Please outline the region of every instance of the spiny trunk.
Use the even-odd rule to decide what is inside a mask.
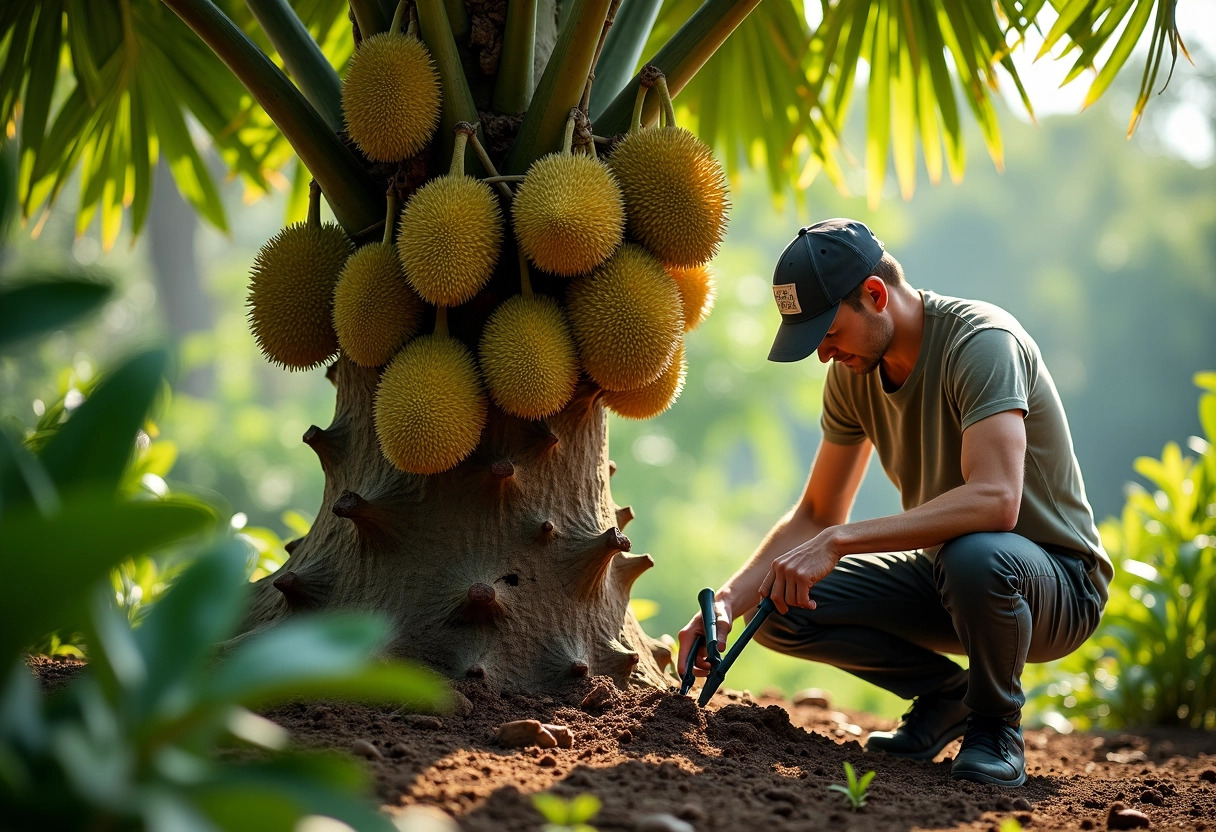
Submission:
[[[280,571],[258,582],[246,628],[256,628],[297,612],[323,608],[373,609],[390,615],[398,626],[390,653],[422,661],[453,678],[482,677],[498,689],[551,690],[583,675],[607,675],[618,684],[666,685],[666,679],[651,654],[651,643],[628,608],[630,586],[654,562],[648,554],[629,554],[630,544],[621,529],[633,512],[616,507],[610,495],[606,418],[595,387],[584,384],[564,412],[544,423],[520,420],[493,409],[475,455],[449,472],[428,477],[401,472],[384,459],[371,420],[378,370],[361,368],[343,358],[330,371],[338,392],[334,422],[326,429],[311,427],[303,439],[317,453],[327,478],[322,507],[308,536],[289,544],[290,558]]]

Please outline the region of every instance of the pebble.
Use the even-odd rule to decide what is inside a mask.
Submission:
[[[459,832],[459,825],[448,815],[435,807],[420,805],[413,805],[405,808],[394,816],[394,825],[399,829],[407,829],[411,832]]]
[[[557,764],[557,760],[552,754],[545,754],[539,761],[539,765],[542,767],[555,767]]]
[[[383,757],[378,748],[370,742],[364,739],[356,739],[351,746],[351,751],[360,756],[370,759],[378,759]]]
[[[411,714],[405,716],[403,719],[404,724],[414,728],[426,730],[442,730],[443,726],[442,720],[435,716]]]
[[[825,709],[830,708],[830,698],[827,692],[818,688],[808,688],[795,693],[791,699],[793,706],[806,706],[823,708]]]
[[[1012,801],[1012,808],[1021,811],[1031,811],[1033,808],[1031,803],[1024,797],[1018,797]]]
[[[398,758],[405,757],[408,753],[408,747],[404,744],[399,742],[393,744],[389,749],[388,753],[390,757]]]
[[[556,741],[558,747],[566,749],[572,748],[574,744],[573,736],[568,726],[552,724],[544,724],[544,729],[550,733]]]
[[[640,818],[634,828],[636,832],[695,832],[695,828],[687,822],[668,814],[652,814]]]
[[[633,739],[633,735],[628,729],[624,729],[618,736],[618,742],[625,744],[630,743]]]
[[[1164,805],[1165,801],[1163,795],[1155,789],[1147,789],[1139,797],[1141,803],[1157,805],[1159,806]]]
[[[520,748],[530,746],[538,746],[542,748],[552,748],[557,746],[557,741],[552,734],[548,732],[538,720],[519,720],[502,724],[495,729],[495,738],[499,745],[510,748]]]
[[[1207,769],[1202,770],[1198,776],[1201,781],[1212,783],[1216,783],[1216,769],[1207,768]]]
[[[1107,828],[1111,830],[1118,830],[1144,828],[1150,828],[1151,824],[1149,819],[1144,813],[1131,809],[1126,808],[1122,803],[1115,803],[1111,805],[1107,819]]]
[[[462,693],[458,691],[453,691],[453,713],[462,717],[469,717],[474,711],[474,707],[472,701]]]
[[[597,684],[581,701],[579,707],[583,709],[598,709],[605,708],[612,704],[616,698],[613,690],[610,685],[604,684]]]

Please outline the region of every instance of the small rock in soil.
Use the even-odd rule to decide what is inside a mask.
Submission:
[[[318,706],[310,711],[310,717],[313,721],[318,723],[327,722],[333,717],[333,710],[325,706]]]
[[[381,752],[370,742],[364,739],[356,739],[351,746],[351,751],[360,756],[370,759],[378,759],[382,757]]]
[[[458,716],[463,717],[469,717],[474,711],[474,706],[471,700],[461,692],[453,690],[453,713]]]
[[[435,807],[419,805],[408,806],[395,816],[394,821],[398,829],[407,829],[413,832],[459,832],[459,825],[448,815]]]
[[[403,719],[404,724],[414,728],[426,730],[442,730],[443,726],[442,720],[437,717],[433,716],[413,714],[408,714]]]
[[[1118,830],[1144,828],[1150,828],[1151,824],[1149,818],[1143,813],[1126,807],[1119,802],[1111,805],[1107,820],[1107,829]]]
[[[1165,804],[1163,795],[1155,789],[1147,789],[1140,795],[1140,803],[1151,804],[1160,806]]]
[[[792,703],[796,706],[804,706],[824,708],[825,709],[830,708],[830,699],[827,692],[817,688],[807,688],[794,694],[792,698]]]
[[[607,680],[596,679],[591,691],[581,700],[579,707],[585,710],[591,710],[606,709],[616,703],[617,695],[613,684]]]
[[[558,764],[556,758],[550,754],[546,754],[540,759],[539,764],[542,767],[554,767]]]
[[[633,739],[633,734],[627,729],[624,729],[618,736],[618,741],[623,744],[631,743]]]
[[[389,756],[395,758],[400,758],[405,757],[408,753],[408,747],[404,744],[399,742],[393,744],[388,751]]]
[[[500,725],[495,731],[495,738],[499,745],[510,748],[519,748],[531,746],[538,746],[542,748],[552,748],[557,746],[557,740],[544,727],[538,720],[518,720]]]
[[[635,826],[635,832],[695,832],[695,828],[690,824],[671,815],[665,814],[655,814],[642,817]]]
[[[1095,822],[1090,818],[1083,818],[1080,823],[1080,828],[1084,830],[1090,830],[1095,828]]]
[[[1012,808],[1021,811],[1031,811],[1033,807],[1031,803],[1024,797],[1018,797],[1012,801]]]
[[[555,738],[558,747],[566,749],[572,748],[574,743],[573,736],[568,726],[552,724],[544,724],[543,728]]]
[[[1002,796],[997,798],[995,805],[996,811],[1012,811],[1014,807],[1013,802],[1006,796]]]
[[[1209,768],[1202,770],[1198,776],[1201,781],[1212,783],[1216,783],[1216,769]]]

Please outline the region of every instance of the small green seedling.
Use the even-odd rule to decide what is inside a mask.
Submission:
[[[555,795],[544,793],[537,793],[532,796],[533,805],[543,815],[547,822],[543,828],[543,832],[596,832],[595,828],[586,823],[596,815],[601,807],[601,800],[589,793],[581,794],[567,801]]]
[[[851,805],[851,810],[856,811],[865,806],[866,802],[866,792],[868,786],[875,776],[875,771],[869,771],[859,779],[851,763],[844,761],[844,767],[848,783],[847,787],[839,784],[831,784],[828,789],[838,791],[845,795]]]

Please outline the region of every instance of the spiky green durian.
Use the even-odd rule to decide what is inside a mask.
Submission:
[[[484,328],[479,350],[480,366],[491,396],[501,409],[510,414],[529,419],[540,419],[561,411],[573,395],[579,372],[576,349],[566,319],[557,301],[545,296],[535,295],[528,297],[518,295],[509,299],[497,308]]]
[[[486,420],[487,404],[472,354],[462,343],[446,335],[432,334],[415,339],[401,350],[384,371],[375,395],[374,423],[382,451],[387,459],[401,470],[421,474],[438,473],[452,468],[468,456],[476,447]]]
[[[609,163],[622,189],[630,233],[666,265],[684,267],[700,265],[712,258],[725,233],[729,201],[725,174],[709,148],[688,130],[672,125],[638,130],[631,133],[612,151]]]
[[[624,228],[624,208],[620,189],[606,165],[590,156],[554,153],[543,157],[532,164],[513,201],[512,208],[516,236],[529,259],[544,271],[563,276],[573,276],[586,273],[609,257],[622,240]]]
[[[568,312],[583,367],[598,385],[607,390],[637,389],[653,381],[669,364],[682,339],[683,321],[678,289],[661,264],[640,246],[624,243],[611,258],[592,273],[573,282],[567,296]]]
[[[384,365],[407,340],[418,332],[423,317],[423,302],[408,286],[395,248],[391,244],[373,243],[363,247],[350,256],[341,273],[335,290],[334,307],[334,324],[340,345],[351,360],[358,364],[370,367]]]
[[[716,288],[713,275],[708,266],[704,265],[685,269],[669,267],[668,272],[675,281],[680,294],[683,307],[685,333],[691,331],[701,324],[712,310],[716,297]]]
[[[401,216],[397,249],[410,284],[424,300],[433,305],[451,307],[467,302],[486,284],[493,272],[498,257],[502,239],[502,217],[497,198],[488,185],[468,175],[446,175],[431,180],[413,195]]]
[[[621,416],[639,420],[652,418],[668,410],[678,397],[684,385],[687,371],[684,347],[681,343],[670,365],[651,383],[635,390],[617,391],[606,391],[603,398],[604,404],[611,410]]]
[[[438,73],[426,46],[416,38],[396,32],[384,32],[365,39],[351,57],[342,91],[342,104],[348,133],[357,146],[371,159],[383,162],[394,162],[417,154],[427,145],[436,129],[440,119],[441,87]]]
[[[250,329],[267,360],[293,370],[311,369],[332,358],[339,348],[332,321],[334,289],[339,274],[353,247],[343,230],[336,223],[295,223],[281,230],[260,249],[253,263],[248,301]]]

